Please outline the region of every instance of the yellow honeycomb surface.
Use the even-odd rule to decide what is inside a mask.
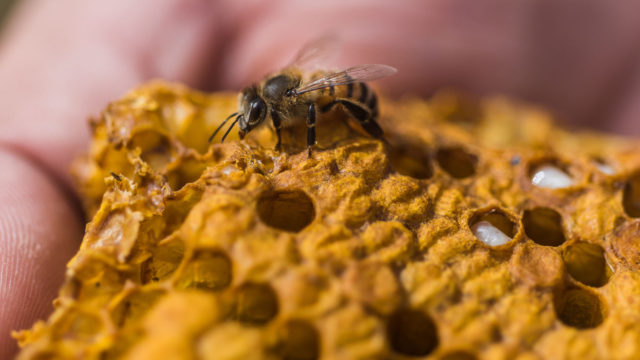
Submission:
[[[23,347],[18,359],[447,359],[636,359],[640,350],[640,142],[556,128],[545,111],[499,98],[475,102],[444,92],[430,99],[381,100],[381,122],[388,142],[368,138],[340,109],[319,118],[317,128],[318,143],[311,158],[306,155],[304,124],[283,131],[283,152],[274,151],[275,136],[269,127],[254,131],[241,143],[234,132],[225,144],[208,144],[207,137],[237,107],[236,94],[202,94],[177,85],[156,82],[143,86],[109,105],[91,125],[93,140],[88,154],[73,166],[78,188],[90,219],[80,250],[68,265],[66,278],[50,318],[14,335]]]

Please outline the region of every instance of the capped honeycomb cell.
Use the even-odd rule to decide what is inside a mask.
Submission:
[[[350,125],[344,109],[323,113],[316,121],[318,142],[310,157],[306,150],[306,121],[283,127],[282,151],[275,151],[276,136],[269,125],[253,130],[241,141],[234,130],[224,143],[208,143],[208,137],[237,106],[237,93],[204,94],[178,85],[154,81],[111,103],[92,125],[93,140],[88,154],[74,164],[75,182],[89,221],[80,250],[67,266],[66,277],[50,317],[14,334],[22,347],[18,359],[142,359],[307,360],[432,359],[443,360],[579,358],[592,359],[628,359],[640,353],[640,332],[635,316],[640,305],[640,141],[558,128],[546,111],[503,98],[466,100],[451,93],[439,93],[429,100],[379,98],[381,126],[385,133],[385,142],[365,135]]]

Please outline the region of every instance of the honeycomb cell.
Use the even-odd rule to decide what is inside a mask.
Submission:
[[[258,214],[263,223],[273,228],[289,232],[300,232],[314,220],[315,216],[315,210],[313,202],[309,196],[303,191],[299,190],[279,190],[281,191],[270,192],[262,195],[258,201],[257,206]]]
[[[171,237],[160,242],[153,252],[151,257],[142,264],[142,269],[141,273],[143,283],[162,281],[170,277],[175,271],[178,268],[184,257],[185,250],[185,246],[182,240],[178,237]]]
[[[433,169],[430,156],[425,146],[420,146],[416,144],[407,143],[405,144],[393,144],[390,148],[388,156],[392,167],[395,171],[403,175],[418,179],[427,179],[433,177]]]
[[[637,218],[635,217],[640,217],[640,172],[637,172],[628,179],[625,185],[623,192],[622,202],[625,213],[630,217]]]
[[[410,309],[402,309],[397,311],[388,319],[386,332],[389,343],[392,349],[397,353],[409,356],[425,356],[433,352],[438,345],[439,341],[436,325],[427,314],[421,311]]]
[[[568,326],[580,329],[586,329],[596,327],[602,323],[604,319],[604,306],[599,296],[592,292],[584,289],[576,288],[571,288],[555,295],[554,301],[556,314],[559,320],[564,324]]]
[[[320,337],[315,327],[306,321],[295,319],[287,321],[278,331],[278,342],[274,350],[278,357],[284,360],[315,360],[320,358]]]
[[[440,167],[450,175],[455,178],[461,179],[469,177],[474,174],[477,161],[477,157],[469,153],[461,147],[445,147],[447,148],[442,148],[437,151],[436,156],[437,161]]]
[[[236,310],[236,318],[240,321],[246,323],[260,325],[268,322],[275,317],[278,311],[278,299],[276,294],[272,287],[268,284],[248,283],[241,286],[237,291]]]
[[[585,242],[576,242],[566,248],[563,254],[563,258],[568,272],[573,278],[586,285],[594,287],[599,287],[606,284],[611,274],[611,271],[605,258],[604,251],[601,246]]]
[[[488,211],[483,211],[471,217],[469,221],[469,227],[477,238],[484,243],[490,246],[499,246],[510,242],[517,231],[517,224],[512,221],[505,213],[497,209],[493,209]]]
[[[179,165],[168,170],[166,177],[173,191],[181,190],[185,185],[193,182],[199,179],[202,174],[207,167],[207,163],[205,162],[194,159],[188,159],[179,164]]]
[[[96,342],[101,335],[101,331],[104,326],[102,319],[98,315],[77,309],[71,309],[66,312],[65,317],[56,320],[54,324],[54,330],[52,334],[54,338],[68,340],[72,340],[84,342]]]
[[[522,220],[526,235],[538,244],[546,246],[561,246],[565,241],[565,237],[562,222],[562,216],[556,211],[550,208],[542,207],[537,207],[525,211]]]
[[[186,264],[175,285],[180,288],[194,288],[203,290],[216,291],[226,288],[231,282],[232,269],[231,262],[228,256],[221,252],[217,251],[200,250],[196,252]]]
[[[163,170],[171,161],[171,148],[169,139],[165,135],[153,130],[146,130],[135,133],[127,146],[131,149],[141,149],[140,157],[145,162],[153,169],[157,171]]]
[[[593,165],[602,173],[606,175],[613,175],[616,173],[616,169],[608,162],[604,159],[600,158],[594,158],[592,161]]]
[[[515,277],[522,282],[528,285],[542,287],[552,287],[560,283],[564,276],[564,266],[562,258],[556,250],[550,247],[527,243],[525,243],[516,250],[511,261],[511,270]]]
[[[166,292],[163,290],[159,290],[137,290],[122,298],[111,312],[111,317],[114,324],[119,327],[123,327],[127,324],[132,323],[136,323]]]

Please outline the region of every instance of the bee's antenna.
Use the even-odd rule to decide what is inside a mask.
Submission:
[[[236,124],[238,121],[241,116],[242,118],[242,114],[237,116],[223,136],[221,140],[221,142],[222,144],[230,132]]]
[[[226,123],[227,121],[238,114],[238,112],[234,112],[225,119],[218,127],[209,138],[207,142],[211,142],[216,135],[222,128]]]

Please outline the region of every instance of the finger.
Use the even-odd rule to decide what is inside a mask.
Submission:
[[[98,114],[108,102],[122,95],[129,89],[152,78],[160,78],[187,83],[194,86],[202,85],[202,73],[214,66],[213,49],[220,45],[220,36],[214,36],[221,25],[216,3],[208,0],[161,0],[90,2],[79,0],[62,0],[58,1],[36,0],[27,2],[8,26],[0,53],[0,85],[3,94],[0,98],[0,107],[3,111],[3,118],[0,124],[0,143],[19,149],[61,178],[67,179],[68,166],[73,157],[85,150],[88,137],[86,122],[87,116]]]
[[[0,359],[12,359],[17,347],[16,342],[10,336],[11,330],[29,328],[36,319],[44,319],[52,310],[51,302],[62,282],[65,266],[77,247],[82,229],[77,210],[41,170],[21,157],[4,148],[0,148],[0,196],[0,265],[0,298],[2,302],[0,309]]]
[[[607,3],[591,0],[578,4],[569,0],[550,2],[493,0],[477,3],[460,0],[429,1],[420,3],[377,1],[351,1],[347,7],[340,0],[330,0],[314,3],[285,1],[271,2],[261,16],[236,8],[239,18],[247,19],[233,46],[227,52],[228,70],[223,85],[230,88],[238,88],[285,64],[300,45],[314,36],[328,32],[339,33],[344,39],[344,65],[379,62],[397,66],[399,73],[386,81],[385,87],[397,93],[414,93],[429,95],[435,90],[445,87],[481,94],[505,93],[548,106],[563,118],[584,124],[597,124],[615,103],[614,99],[631,66],[637,62],[637,50],[640,45],[640,4],[631,2]]]

